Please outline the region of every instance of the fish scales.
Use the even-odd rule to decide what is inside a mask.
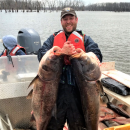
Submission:
[[[57,97],[58,87],[60,76],[62,72],[63,56],[59,55],[60,54],[56,55],[56,51],[60,50],[59,49],[58,47],[54,47],[46,53],[41,60],[39,66],[38,74],[35,78],[31,83],[30,86],[33,85],[32,102],[31,104],[32,108],[32,115],[34,116],[35,120],[36,126],[32,126],[32,129],[41,130],[46,130],[47,128],[47,126],[52,115],[52,111],[55,105]]]
[[[86,127],[86,130],[98,130],[99,111],[100,94],[100,92],[102,88],[100,82],[101,81],[95,81],[99,79],[101,74],[100,67],[98,65],[91,61],[91,57],[90,59],[86,54],[87,53],[83,53],[83,56],[82,54],[75,58],[74,56],[71,60],[72,66],[76,81],[79,88],[81,99],[82,107],[84,115]],[[92,73],[94,74],[91,74]]]
[[[46,129],[48,123],[51,117],[52,110],[56,101],[58,85],[58,83],[54,82],[56,83],[45,82],[41,81],[39,77],[37,80],[38,83],[39,81],[38,85],[34,86],[32,101],[32,106],[33,114],[35,118],[37,127],[37,130],[42,130]],[[51,82],[53,82],[52,80]],[[40,83],[42,84],[39,84]]]

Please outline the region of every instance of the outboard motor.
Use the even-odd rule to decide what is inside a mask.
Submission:
[[[34,30],[32,29],[23,29],[19,30],[17,38],[18,44],[26,49],[26,53],[29,54],[37,54],[37,52],[41,46],[41,42],[39,34]]]

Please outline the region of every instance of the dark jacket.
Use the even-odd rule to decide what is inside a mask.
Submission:
[[[84,41],[85,47],[86,52],[92,52],[97,56],[100,61],[101,63],[102,61],[102,55],[100,49],[98,47],[97,43],[94,42],[89,36],[85,35]],[[71,66],[69,65],[64,65],[64,67],[61,78],[61,83],[65,83],[67,80],[67,83],[71,85],[75,85],[73,75],[71,72]],[[54,35],[51,35],[43,44],[43,46],[39,49],[38,53],[38,57],[39,63],[42,57],[47,51],[53,47]],[[81,30],[75,30],[82,35],[83,35]],[[59,31],[54,34],[56,35]],[[67,35],[66,38],[67,40]]]

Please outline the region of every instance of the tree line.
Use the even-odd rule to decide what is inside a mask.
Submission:
[[[61,0],[39,0],[41,1],[35,0],[2,0],[4,1],[0,1],[0,11],[5,10],[5,12],[19,12],[17,11],[22,10],[24,13],[25,11],[30,12],[36,11],[38,12],[42,10],[45,12],[48,10],[51,11],[56,11],[60,10],[65,7],[71,7],[76,9],[74,10],[80,10],[84,9],[84,2],[81,0],[63,0],[65,1]]]
[[[125,11],[126,12],[130,12],[130,2],[122,2],[118,3],[114,2],[115,3],[102,3],[92,4],[85,7],[85,10],[94,11],[110,11],[121,12]]]
[[[63,9],[65,7],[71,7],[75,9],[77,11],[114,11],[118,12],[123,11],[130,11],[130,2],[110,3],[100,3],[85,5],[84,1],[82,0],[39,0],[41,1],[37,0],[2,0],[0,2],[0,11],[5,10],[5,12],[17,12],[19,11],[26,12],[24,11],[29,12],[38,11],[36,12],[42,11],[46,12],[48,9],[51,13],[51,11],[57,11]]]

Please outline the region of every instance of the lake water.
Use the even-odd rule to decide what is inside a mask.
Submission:
[[[91,37],[99,46],[103,55],[103,60],[104,62],[109,61],[115,61],[116,65],[116,69],[121,71],[127,74],[130,74],[130,12],[119,12],[121,13],[113,12],[109,12],[81,11],[77,11],[78,19],[79,19],[78,26],[77,28],[82,30],[85,34]],[[18,34],[18,31],[23,28],[31,28],[38,32],[40,36],[42,44],[49,36],[60,29],[62,29],[60,22],[60,12],[45,12],[47,13],[41,12],[39,13],[35,12],[21,13],[23,12],[13,13],[6,13],[3,11],[4,12],[0,12],[0,37],[1,39],[4,35],[8,35],[11,34],[15,36],[19,35]],[[2,44],[0,44],[0,52],[2,52],[3,48]]]

